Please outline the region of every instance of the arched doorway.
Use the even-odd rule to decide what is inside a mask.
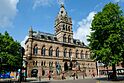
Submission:
[[[46,75],[45,74],[45,70],[43,68],[42,70],[42,76]]]
[[[37,69],[32,69],[31,73],[31,77],[37,77],[38,71]]]
[[[68,65],[66,61],[64,64],[64,71],[67,71],[68,69]]]

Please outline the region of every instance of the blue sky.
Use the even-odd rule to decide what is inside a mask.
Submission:
[[[87,44],[86,37],[90,32],[90,29],[89,29],[91,22],[93,19],[94,14],[100,11],[104,6],[106,4],[110,2],[116,3],[117,1],[119,4],[124,13],[124,0],[0,0],[0,33],[5,33],[3,32],[8,31],[11,36],[16,40],[23,44],[24,46],[24,42],[28,35],[28,30],[31,25],[33,28],[33,30],[45,32],[52,33],[54,33],[54,24],[55,18],[57,15],[59,11],[60,7],[60,3],[64,3],[66,10],[67,11],[69,16],[72,17],[73,25],[74,38],[75,38],[79,39]]]

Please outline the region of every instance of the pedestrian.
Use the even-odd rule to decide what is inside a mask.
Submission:
[[[39,76],[39,81],[41,81],[41,76]]]
[[[64,75],[64,71],[62,74],[62,80],[66,79]]]
[[[48,75],[49,81],[51,79],[51,75],[49,70]]]
[[[85,73],[83,71],[83,80],[85,77]]]
[[[76,72],[76,79],[78,79],[78,76]]]
[[[74,80],[75,80],[75,73],[72,74],[74,75],[72,75]]]

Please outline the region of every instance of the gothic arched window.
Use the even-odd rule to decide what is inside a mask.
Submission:
[[[33,61],[33,65],[35,65],[35,61]]]
[[[43,66],[43,60],[41,63],[41,66]]]
[[[63,30],[65,30],[65,25],[63,23]]]
[[[68,43],[71,43],[71,36],[69,34],[68,39]]]
[[[72,55],[72,52],[70,48],[69,53],[69,57],[73,56]]]
[[[37,67],[37,63],[38,63],[36,60],[36,65]]]
[[[33,49],[33,54],[36,55],[37,55],[38,51],[38,48],[36,44]]]
[[[43,46],[41,51],[41,55],[45,56],[46,49],[45,46]]]
[[[70,26],[68,26],[68,31],[70,31]]]
[[[66,34],[64,34],[63,37],[63,42],[66,42]]]
[[[44,67],[46,63],[46,62],[45,60],[44,63]]]
[[[68,28],[66,24],[66,31],[68,31]]]
[[[49,67],[52,67],[53,66],[53,62],[49,62]]]
[[[49,56],[53,57],[52,56],[53,54],[53,50],[51,46],[49,49]]]
[[[56,57],[59,57],[59,48],[57,48],[56,51]]]
[[[76,58],[78,58],[78,50],[76,50]]]
[[[66,47],[64,50],[64,54],[63,52],[65,58],[67,53]]]

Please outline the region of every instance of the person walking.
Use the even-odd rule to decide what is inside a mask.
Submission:
[[[76,70],[76,75],[75,73],[76,79],[78,79],[78,75]]]
[[[63,71],[62,76],[62,80],[66,79]]]
[[[72,76],[73,76],[73,80],[75,80],[75,75],[76,77],[75,71]]]
[[[85,73],[83,71],[83,80],[85,77]]]
[[[48,76],[49,80],[51,79],[51,75],[49,70],[48,72]]]

